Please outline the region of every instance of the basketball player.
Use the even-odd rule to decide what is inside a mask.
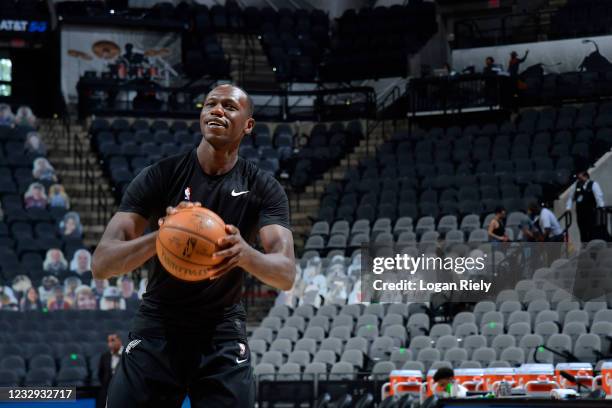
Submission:
[[[212,90],[206,97],[200,118],[203,137],[199,146],[188,153],[166,158],[146,168],[131,182],[124,195],[118,211],[110,221],[94,254],[92,271],[96,280],[127,274],[153,257],[154,268],[117,371],[109,387],[107,408],[140,407],[179,407],[187,394],[193,407],[250,407],[254,405],[254,383],[245,329],[245,312],[240,302],[241,292],[245,272],[278,289],[287,290],[292,287],[295,274],[293,239],[289,224],[288,199],[280,184],[270,175],[259,170],[255,164],[238,157],[238,149],[243,137],[251,133],[254,125],[252,100],[242,89],[229,85],[222,85]],[[164,216],[174,213],[177,208],[196,206],[201,204],[218,214],[226,223],[228,236],[220,240],[221,250],[214,255],[224,260],[213,269],[213,279],[195,283],[189,283],[178,280],[165,271],[156,256],[155,244],[157,232],[143,234],[148,225],[153,230],[163,223]],[[265,253],[258,251],[248,244],[258,237]]]

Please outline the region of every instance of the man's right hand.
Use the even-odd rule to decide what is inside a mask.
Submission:
[[[164,221],[167,216],[175,214],[177,211],[182,209],[196,207],[200,207],[202,206],[200,202],[192,202],[184,201],[180,203],[175,207],[170,206],[166,208],[166,217],[163,217],[158,220],[158,224],[160,227],[162,226]]]

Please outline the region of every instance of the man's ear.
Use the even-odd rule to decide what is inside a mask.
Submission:
[[[246,121],[244,131],[245,135],[250,135],[253,130],[255,124],[255,120],[251,117]]]

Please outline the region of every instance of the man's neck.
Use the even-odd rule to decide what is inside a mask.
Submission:
[[[204,140],[198,145],[197,152],[197,156],[200,166],[207,175],[215,176],[224,174],[230,171],[236,163],[238,158],[237,152],[238,150],[238,146],[229,150],[225,151],[216,150],[210,143]]]

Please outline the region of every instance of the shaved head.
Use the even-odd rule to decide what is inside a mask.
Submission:
[[[225,84],[217,86],[211,90],[207,96],[208,98],[208,95],[216,90],[226,88],[232,88],[239,91],[239,92],[243,94],[246,99],[247,104],[246,105],[247,110],[249,117],[252,117],[254,112],[254,103],[252,99],[248,93],[242,88],[238,86],[231,84]]]

